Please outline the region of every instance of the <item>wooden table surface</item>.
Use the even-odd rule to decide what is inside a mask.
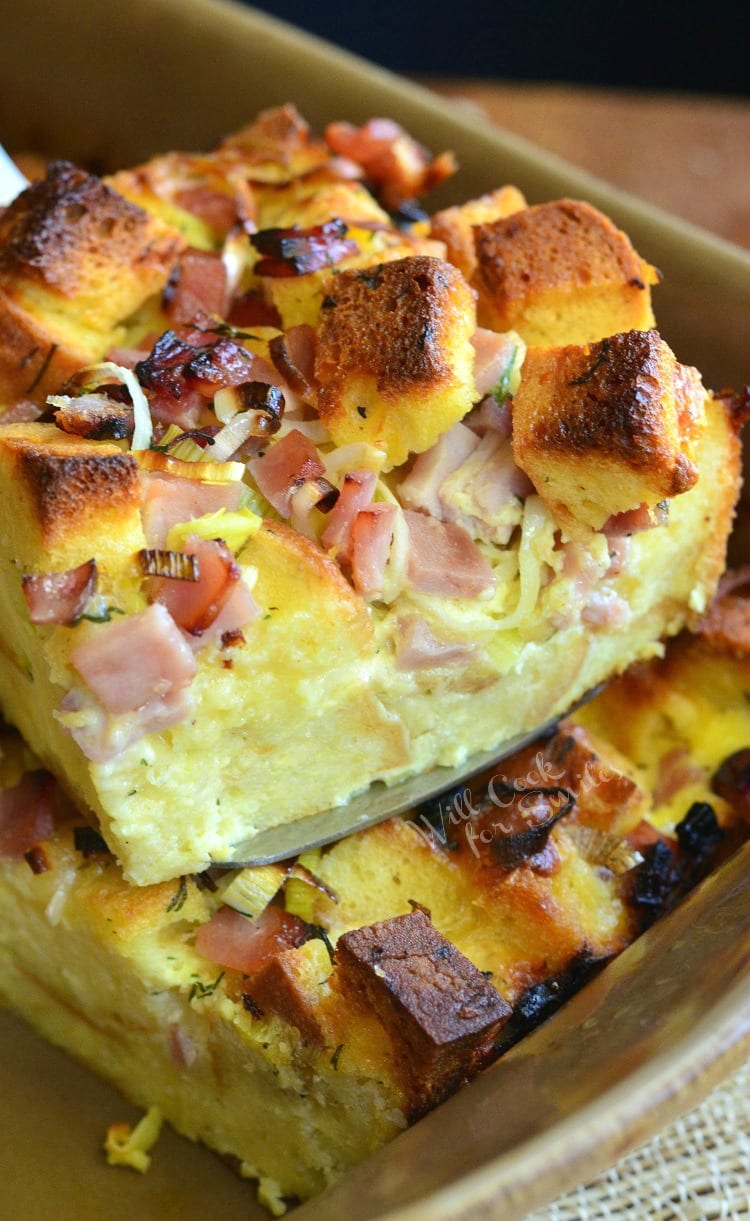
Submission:
[[[750,100],[700,95],[634,92],[585,86],[567,86],[421,77],[419,82],[480,111],[498,124],[608,181],[746,248],[750,248]]]

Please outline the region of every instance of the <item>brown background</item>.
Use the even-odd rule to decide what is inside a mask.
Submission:
[[[479,107],[485,117],[646,200],[738,244],[750,249],[750,101],[699,95],[658,92],[647,93],[593,87],[526,84],[451,78],[421,78],[420,82],[456,99],[463,107]]]

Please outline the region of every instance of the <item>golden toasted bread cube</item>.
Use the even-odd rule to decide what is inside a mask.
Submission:
[[[460,272],[442,259],[414,256],[359,271],[346,271],[330,281],[321,313],[316,352],[316,376],[320,385],[318,411],[338,446],[361,440],[387,450],[389,467],[402,464],[411,453],[424,451],[469,410],[475,398],[472,337],[476,325],[473,294]]]
[[[474,227],[507,217],[527,207],[525,197],[515,186],[506,185],[471,201],[442,210],[433,216],[430,225],[430,235],[445,243],[448,260],[460,269],[470,281],[476,269],[476,258],[474,242]]]
[[[136,550],[144,545],[140,513],[141,494],[136,460],[114,444],[100,442],[95,445],[45,424],[28,423],[4,426],[0,435],[0,478],[5,489],[13,489],[5,497],[5,510],[0,528],[0,544],[15,566],[27,573],[63,572],[80,564],[95,554],[102,578],[131,606],[144,604],[138,594],[134,600],[127,590],[130,583],[136,589],[135,570],[129,564]]]
[[[279,313],[283,330],[304,323],[316,328],[323,304],[328,297],[331,274],[330,266],[298,276],[262,277],[262,291],[265,298]],[[441,244],[425,238],[412,238],[402,234],[397,238],[390,232],[375,233],[354,228],[348,233],[360,246],[361,252],[342,259],[338,265],[341,270],[364,270],[378,265],[422,254],[432,257],[442,257],[444,249]]]
[[[0,401],[8,403],[23,397],[39,403],[75,369],[102,358],[117,338],[117,327],[149,297],[163,288],[184,242],[178,232],[118,195],[100,180],[65,162],[52,163],[46,179],[32,184],[10,206],[0,220]]]
[[[646,505],[653,506],[691,489],[699,477],[691,455],[697,421],[701,418],[706,395],[696,371],[681,366],[663,339],[653,331],[631,331],[588,345],[529,349],[522,369],[521,382],[513,404],[513,446],[515,459],[556,514],[599,530],[610,516]]]
[[[284,183],[315,170],[329,161],[332,154],[323,141],[313,136],[309,126],[291,103],[261,112],[254,121],[223,139],[216,150],[221,154],[229,153],[237,159],[237,163],[250,168],[253,182]]]
[[[478,294],[478,325],[499,331],[516,330],[530,345],[584,343],[630,329],[648,329],[654,325],[649,286],[658,282],[658,273],[638,256],[626,235],[589,203],[563,199],[518,211],[508,217],[475,227],[476,268],[471,281]]]

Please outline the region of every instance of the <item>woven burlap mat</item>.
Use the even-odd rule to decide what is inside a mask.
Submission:
[[[735,1075],[715,1090],[700,1106],[594,1180],[566,1194],[547,1207],[527,1215],[527,1221],[606,1221],[627,1216],[635,1221],[706,1221],[750,1217],[750,1060]]]

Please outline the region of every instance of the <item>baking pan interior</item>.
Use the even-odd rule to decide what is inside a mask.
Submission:
[[[750,314],[750,256],[639,202],[406,82],[247,8],[205,0],[82,0],[64,4],[26,0],[5,12],[0,54],[0,134],[8,148],[37,150],[106,168],[128,165],[166,148],[203,148],[265,107],[292,100],[316,128],[335,117],[360,121],[378,113],[393,116],[433,150],[454,149],[461,171],[432,203],[463,199],[512,181],[534,202],[566,195],[592,200],[628,231],[640,253],[660,268],[665,279],[654,295],[659,327],[682,361],[698,365],[714,389],[750,382],[747,319]],[[703,1092],[737,1060],[750,1039],[750,884],[747,848],[619,959],[558,1014],[479,1079],[351,1175],[329,1196],[302,1206],[299,1217],[439,1217],[475,1215],[513,1216],[605,1165]],[[0,1088],[7,1103],[0,1114],[0,1167],[6,1216],[153,1219],[254,1215],[252,1187],[237,1180],[215,1158],[171,1136],[162,1141],[147,1178],[104,1168],[98,1146],[106,1125],[129,1111],[112,1093],[4,1015],[0,1017]]]

